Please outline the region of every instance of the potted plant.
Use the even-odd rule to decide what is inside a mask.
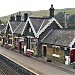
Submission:
[[[72,63],[73,69],[75,69],[75,62]]]

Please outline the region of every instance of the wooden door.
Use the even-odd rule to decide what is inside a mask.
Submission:
[[[18,42],[18,50],[21,50],[21,42]]]
[[[70,60],[71,58],[71,63],[75,61],[75,49],[73,49],[72,51],[71,49],[71,53]]]

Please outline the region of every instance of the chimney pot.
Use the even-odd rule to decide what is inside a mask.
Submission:
[[[15,17],[14,14],[11,14],[10,19],[10,21],[15,21]]]
[[[28,18],[28,13],[25,13],[24,16],[24,22],[25,20],[25,23]]]
[[[21,21],[21,12],[18,12],[16,16],[16,21]]]
[[[51,4],[51,8],[49,9],[50,13],[50,18],[54,17],[54,10],[55,10],[53,6],[53,4]]]

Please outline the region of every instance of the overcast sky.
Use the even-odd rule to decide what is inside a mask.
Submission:
[[[53,4],[55,9],[69,8],[75,8],[75,0],[0,0],[0,16],[4,16],[14,13],[18,11],[25,11],[29,10],[30,11],[43,10],[48,10],[50,8],[51,4]]]

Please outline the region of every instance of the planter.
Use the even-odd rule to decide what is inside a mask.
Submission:
[[[71,63],[71,64],[74,70],[75,68],[75,62]]]

